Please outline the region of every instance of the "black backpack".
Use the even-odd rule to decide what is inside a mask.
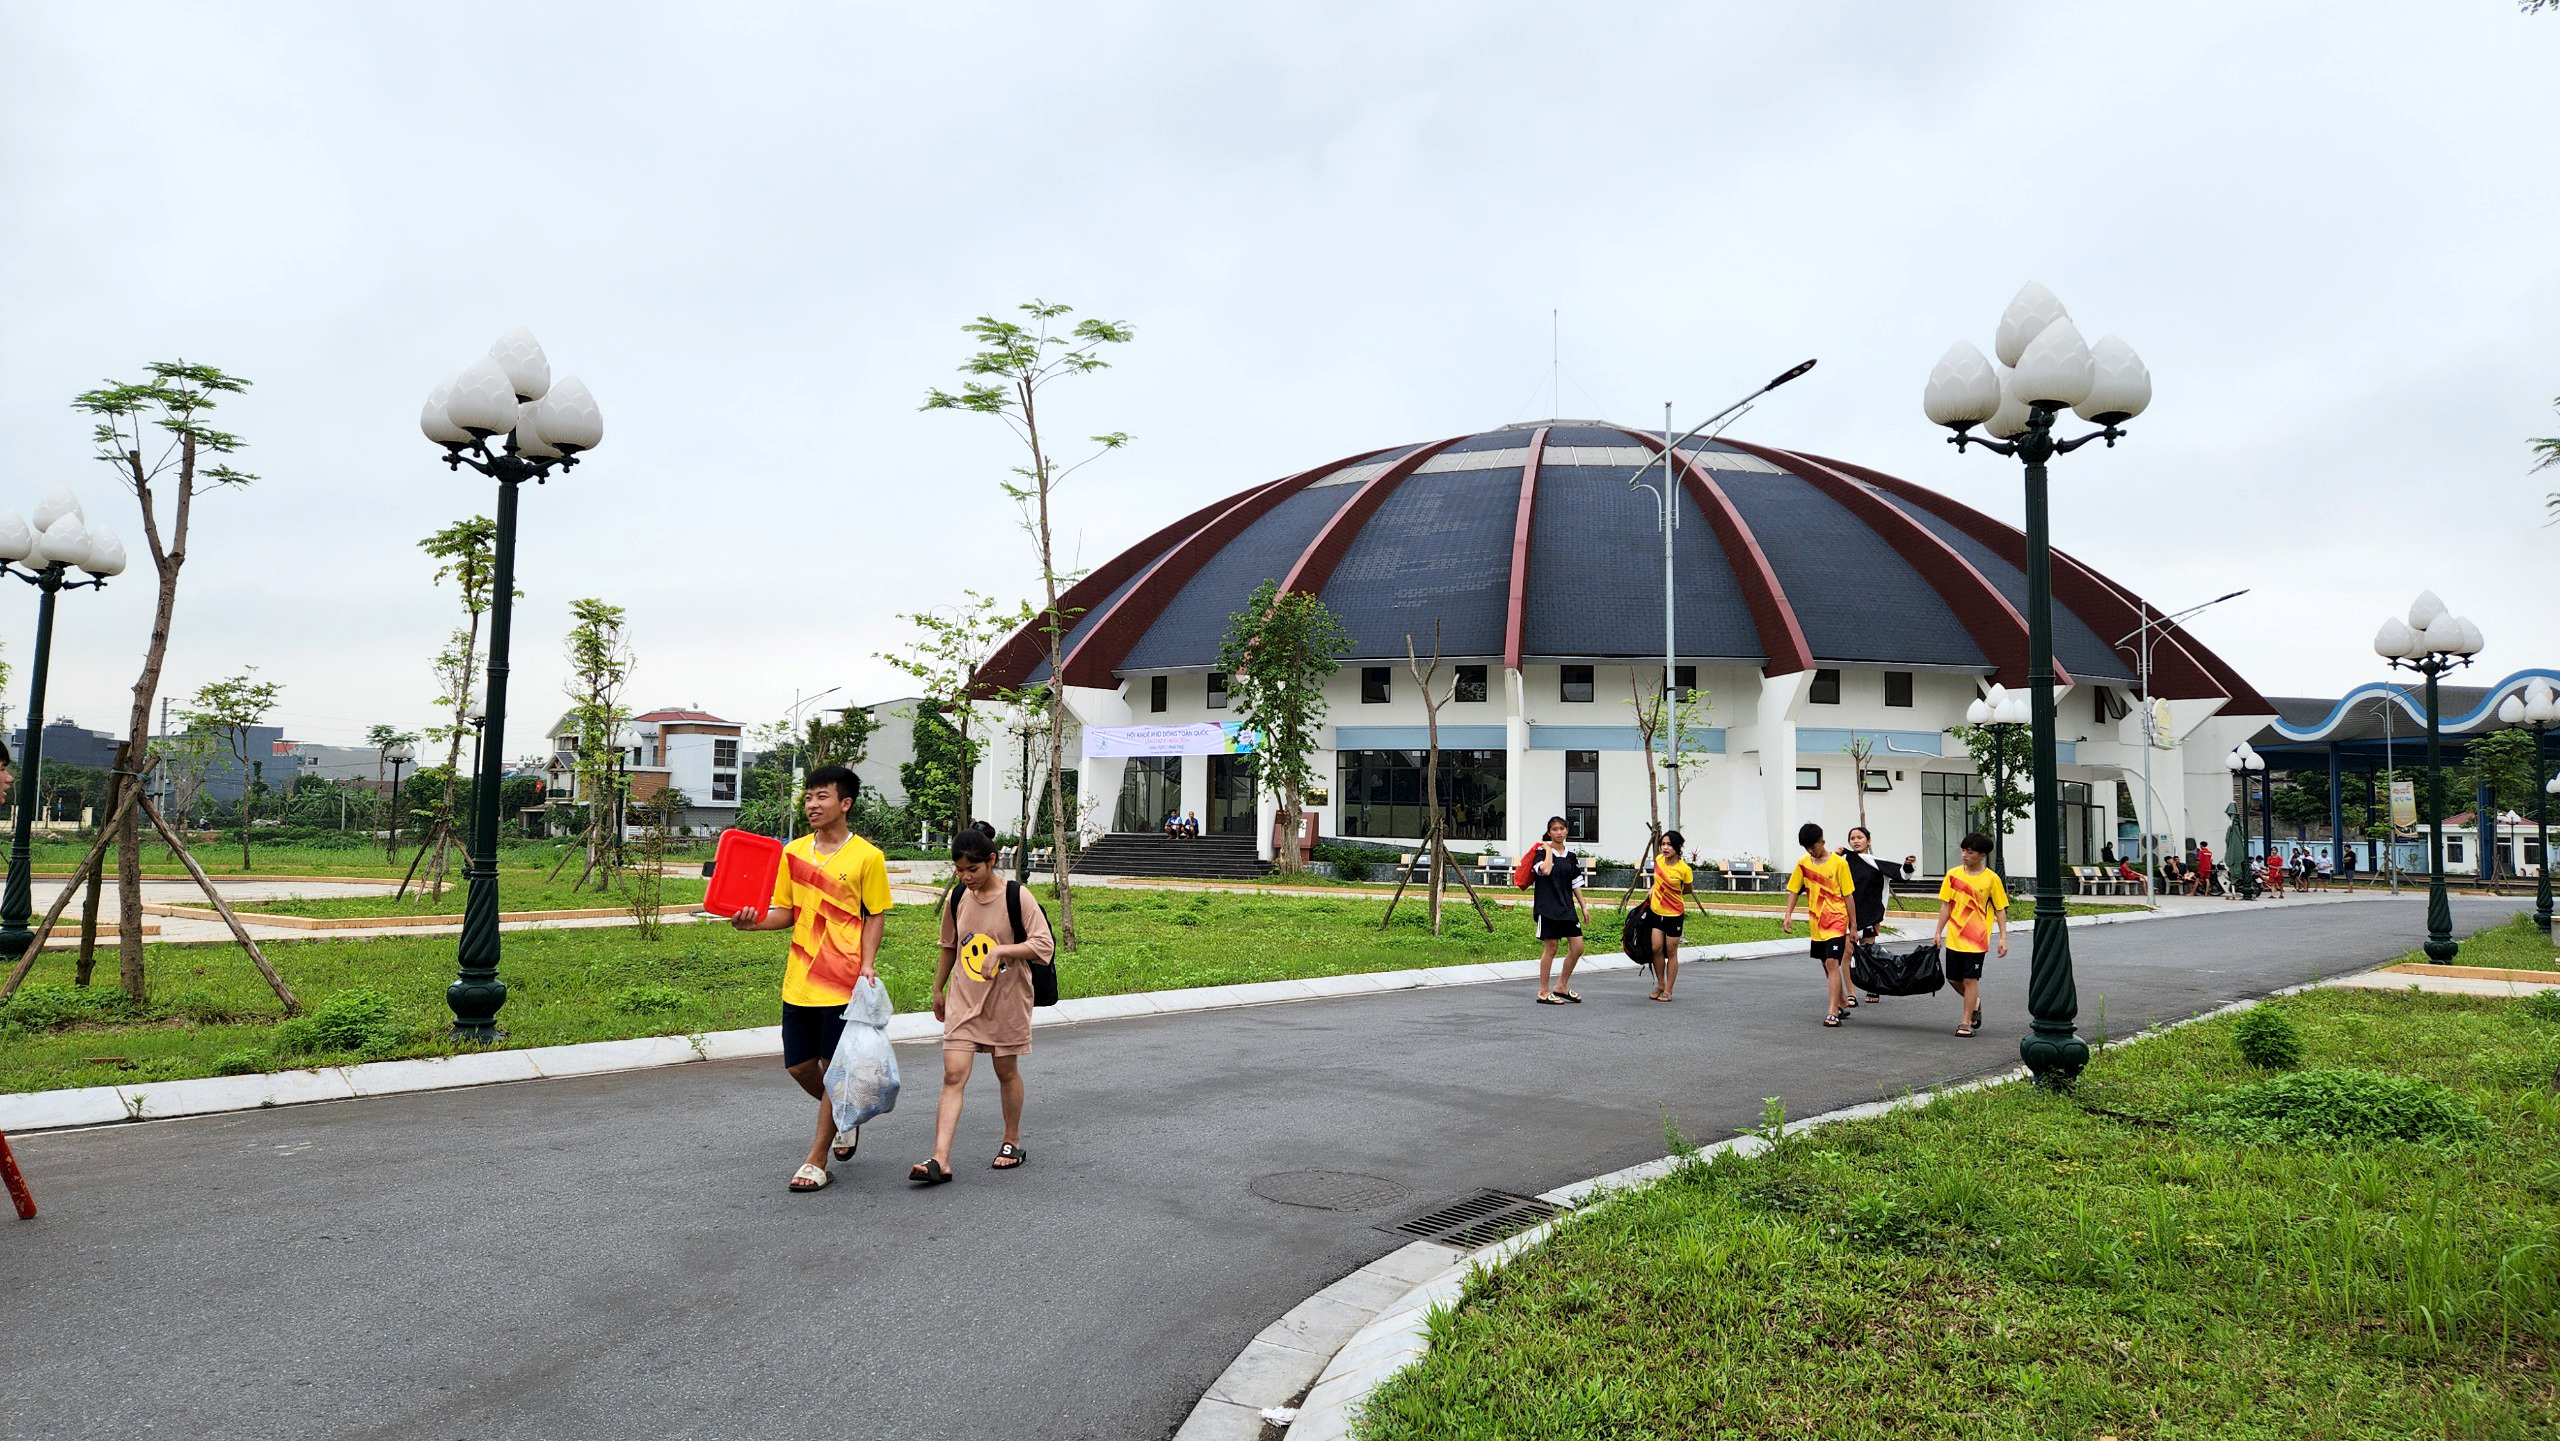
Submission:
[[[1049,964],[1031,963],[1035,1007],[1054,1007],[1060,1000],[1054,960]],[[1020,944],[1028,940],[1023,909],[1023,890],[1018,881],[1007,880],[1005,884],[1006,905],[1014,943]],[[956,934],[956,905],[966,886],[955,884],[947,895],[943,909],[946,915],[952,918]]]

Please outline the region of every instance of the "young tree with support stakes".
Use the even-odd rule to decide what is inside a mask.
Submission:
[[[1407,658],[1426,712],[1427,742],[1425,774],[1425,862],[1427,869],[1427,911],[1433,936],[1442,935],[1446,879],[1453,868],[1488,932],[1493,929],[1490,915],[1462,868],[1453,866],[1448,852],[1438,784],[1438,711],[1453,696],[1457,679],[1453,675],[1446,689],[1440,687],[1437,679],[1441,661],[1441,626],[1435,619],[1433,655],[1427,667],[1419,658],[1412,634],[1406,634]],[[1381,922],[1381,930],[1390,922],[1409,878],[1409,871],[1399,876],[1398,885]]]
[[[253,665],[235,676],[209,682],[201,687],[180,715],[190,730],[199,730],[220,737],[237,763],[241,782],[239,813],[242,870],[252,870],[250,840],[254,797],[253,778],[263,767],[251,754],[250,730],[262,724],[280,692],[280,683],[256,680]]]
[[[1642,667],[1630,673],[1630,706],[1645,761],[1649,810],[1646,856],[1657,855],[1666,831],[1662,802],[1671,782],[1682,774],[1689,756],[1700,753],[1692,738],[1710,705],[1707,691],[1696,687],[1678,688],[1669,683],[1677,677],[1663,676],[1650,689],[1644,685]],[[1622,917],[1643,883],[1644,865],[1636,866],[1617,906]]]
[[[470,708],[481,683],[482,663],[480,648],[482,620],[491,606],[495,567],[496,523],[477,514],[443,527],[417,543],[438,564],[433,583],[455,582],[465,617],[431,664],[438,685],[437,706],[451,716],[450,722],[430,727],[427,738],[447,742],[443,786],[429,838],[433,856],[427,863],[429,893],[440,897],[450,855],[461,847],[454,833],[461,743],[473,730]]]
[[[77,396],[72,408],[94,418],[95,453],[136,497],[158,584],[151,631],[133,693],[126,737],[117,750],[116,769],[122,779],[136,774],[150,753],[152,711],[172,629],[177,588],[199,490],[245,486],[257,478],[226,462],[245,444],[237,435],[213,427],[208,420],[224,396],[245,392],[250,383],[212,366],[177,361],[147,365],[148,381],[111,383]],[[147,1000],[141,888],[141,834],[130,808],[117,807],[123,819],[116,839],[120,978],[123,989],[136,1003]],[[165,527],[160,506],[164,495],[170,504]]]
[[[1060,593],[1075,577],[1059,566],[1053,515],[1054,497],[1066,478],[1101,455],[1125,446],[1129,437],[1123,431],[1091,436],[1096,451],[1068,465],[1057,462],[1040,428],[1039,393],[1059,377],[1086,375],[1109,367],[1103,348],[1129,342],[1134,334],[1127,325],[1090,318],[1068,325],[1072,307],[1035,300],[1019,307],[1029,324],[982,315],[962,328],[982,346],[960,368],[968,378],[958,393],[931,388],[922,409],[974,412],[999,418],[1027,450],[1030,463],[1013,468],[1014,480],[1003,482],[1004,493],[1015,502],[1038,553],[1043,601],[1038,621],[1048,642],[1050,673],[1055,679],[1063,662],[1063,640],[1074,619],[1060,612]],[[1050,785],[1056,915],[1053,931],[1059,948],[1076,949],[1071,882],[1072,825],[1063,788],[1064,687],[1051,688]]]
[[[572,890],[579,889],[603,864],[609,874],[610,864],[606,859],[606,837],[614,816],[614,796],[609,792],[619,779],[614,759],[620,749],[620,727],[631,715],[621,698],[634,657],[625,633],[625,609],[592,597],[571,601],[574,624],[565,641],[571,674],[566,688],[572,700],[570,723],[579,741],[575,764],[579,793],[587,797],[586,864]],[[599,891],[607,888],[607,876],[597,875]]]
[[[1277,799],[1282,836],[1275,859],[1282,873],[1297,874],[1303,869],[1299,840],[1303,824],[1303,792],[1315,780],[1311,761],[1327,707],[1322,689],[1351,647],[1350,637],[1334,614],[1316,595],[1298,591],[1280,592],[1276,581],[1266,579],[1230,621],[1221,648],[1221,667],[1228,675],[1229,704],[1242,726],[1258,733],[1256,756],[1257,786]]]

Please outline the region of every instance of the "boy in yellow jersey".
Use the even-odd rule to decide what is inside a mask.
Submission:
[[[2001,878],[1984,864],[1994,845],[1987,835],[1970,832],[1961,839],[1962,865],[1945,873],[1940,892],[1942,905],[1933,939],[1941,946],[1947,980],[1956,984],[1962,1010],[1956,1036],[1972,1036],[1980,1026],[1979,988],[1985,960],[1996,927],[1998,955],[2006,959],[2008,899]]]
[[[826,1164],[832,1146],[834,1160],[850,1160],[859,1144],[856,1130],[838,1136],[821,1079],[844,1028],[843,1013],[857,978],[873,970],[891,897],[883,853],[847,828],[850,809],[859,793],[859,779],[846,767],[830,765],[811,770],[804,784],[804,809],[811,831],[786,846],[768,909],[738,912],[731,922],[739,930],[792,930],[782,989],[784,1068],[819,1104],[816,1140],[788,1187],[795,1195],[823,1189],[831,1180]]]
[[[1821,963],[1826,977],[1828,1007],[1823,1025],[1837,1028],[1848,1011],[1849,980],[1846,947],[1852,926],[1850,898],[1854,884],[1845,857],[1829,851],[1822,826],[1809,822],[1800,827],[1797,840],[1807,853],[1797,861],[1786,884],[1790,897],[1781,925],[1781,935],[1789,933],[1799,901],[1807,907],[1811,941],[1810,954]]]
[[[1669,1002],[1678,969],[1680,943],[1685,923],[1685,900],[1693,881],[1693,870],[1682,858],[1685,839],[1679,831],[1670,831],[1663,834],[1655,864],[1653,884],[1648,903],[1655,989],[1648,999]]]

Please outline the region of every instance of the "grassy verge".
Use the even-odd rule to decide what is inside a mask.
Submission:
[[[2472,1140],[2246,1145],[2218,1136],[2201,1112],[2266,1075],[2238,1059],[2232,1019],[2205,1023],[2099,1057],[2075,1098],[2009,1085],[1792,1137],[1765,1157],[1699,1163],[1568,1220],[1543,1247],[1470,1284],[1461,1305],[1433,1318],[1429,1356],[1378,1392],[1358,1434],[1369,1441],[1487,1437],[2550,1437],[2560,1385],[2560,1006],[2336,988],[2271,1003],[2299,1029],[2309,1068],[2357,1068],[2449,1086],[2486,1120]],[[2315,1086],[2287,1118],[2353,1122]]]
[[[39,1090],[446,1053],[443,989],[454,973],[452,936],[273,942],[263,948],[318,1019],[279,1023],[274,1001],[241,955],[227,949],[150,947],[153,1004],[131,1011],[110,984],[70,987],[71,958],[47,952],[20,995],[0,1010],[0,1091]],[[1082,948],[1060,961],[1063,994],[1088,996],[1534,957],[1538,948],[1526,913],[1498,911],[1491,934],[1461,911],[1435,940],[1416,910],[1382,932],[1372,900],[1084,890],[1076,906]],[[502,970],[511,994],[501,1018],[513,1047],[773,1025],[786,939],[702,924],[671,926],[654,942],[625,927],[508,933]],[[923,1006],[936,961],[930,917],[910,906],[890,914],[881,969],[900,1010]],[[1702,917],[1689,923],[1691,945],[1768,939],[1776,927],[1759,919]]]
[[[415,886],[404,900],[391,895],[311,898],[291,897],[233,903],[239,913],[322,918],[349,918],[422,915],[460,916],[467,899],[467,887],[449,883],[440,896],[430,896]],[[500,908],[510,912],[627,908],[631,903],[631,886],[626,879],[607,891],[571,888],[572,875],[565,871],[558,881],[546,882],[543,871],[510,872],[502,868],[500,879]],[[662,878],[662,904],[671,906],[701,901],[708,883],[697,877],[669,876]]]
[[[250,870],[242,872],[237,840],[214,840],[192,846],[194,858],[211,875],[339,876],[399,880],[417,856],[415,846],[403,846],[396,859],[387,859],[381,849],[369,845],[345,847],[302,844],[252,845]],[[92,840],[76,842],[40,840],[31,850],[37,875],[67,876],[86,855]],[[564,851],[556,843],[522,843],[500,849],[501,872],[547,873]],[[144,874],[154,877],[184,877],[184,867],[166,845],[155,840],[142,848]],[[448,874],[459,878],[458,860]]]
[[[2553,940],[2536,926],[2530,914],[2519,914],[2503,925],[2481,930],[2462,940],[2454,965],[2549,971],[2560,968],[2560,951],[2555,951]],[[2415,963],[2426,960],[2422,951],[2407,958]]]

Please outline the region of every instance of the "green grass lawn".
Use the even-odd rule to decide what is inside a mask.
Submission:
[[[345,847],[304,844],[252,844],[250,870],[242,872],[236,836],[193,845],[194,858],[211,875],[343,876],[399,880],[417,854],[415,845],[405,843],[395,860],[386,859],[382,849],[370,845]],[[31,850],[37,875],[67,876],[87,854],[92,838],[76,841],[39,839]],[[530,871],[546,874],[563,852],[561,843],[521,842],[500,848],[501,872]],[[154,839],[143,845],[144,874],[156,877],[184,877],[184,867],[166,845]],[[458,860],[448,873],[459,877]],[[696,860],[709,857],[706,849]]]
[[[2556,951],[2551,937],[2540,930],[2529,913],[2516,916],[2505,925],[2484,929],[2462,940],[2453,965],[2534,970],[2560,970],[2560,951]],[[2425,961],[2422,951],[2411,954],[2410,961]]]
[[[1358,1434],[1367,1441],[1475,1438],[1791,1437],[2262,1438],[2552,1437],[2560,1390],[2560,1006],[2338,988],[2272,1002],[2304,1038],[2307,1068],[2361,1067],[2449,1086],[2487,1118],[2485,1137],[2465,1143],[2241,1144],[2207,1135],[2193,1115],[2207,1100],[2265,1076],[2237,1058],[2227,1018],[2101,1055],[2073,1098],[2017,1084],[1952,1096],[1887,1117],[1814,1129],[1755,1159],[1717,1158],[1574,1215],[1543,1246],[1472,1282],[1459,1306],[1433,1317],[1429,1356],[1376,1393]]]
[[[139,1015],[124,1009],[108,959],[100,985],[71,987],[72,957],[48,951],[18,997],[0,1009],[0,1091],[37,1090],[448,1052],[443,991],[455,972],[453,936],[273,942],[262,948],[309,1007],[325,1012],[332,997],[370,991],[389,1003],[380,1017],[315,1035],[309,1022],[278,1024],[277,1004],[236,949],[149,947],[154,1002]],[[1431,938],[1418,909],[1400,909],[1393,929],[1380,931],[1376,900],[1093,890],[1080,891],[1076,910],[1082,948],[1060,960],[1062,993],[1075,997],[1535,957],[1538,947],[1526,912],[1500,910],[1490,934],[1464,910],[1451,914],[1445,936]],[[513,1047],[774,1025],[786,939],[779,933],[737,933],[718,923],[677,923],[652,942],[631,926],[507,933],[502,970],[511,994],[500,1020]],[[935,963],[931,914],[910,905],[890,913],[880,966],[900,1010],[923,1006]],[[1769,939],[1776,926],[1762,919],[1698,917],[1686,933],[1691,945]]]
[[[239,913],[324,918],[346,918],[419,915],[460,916],[468,893],[456,876],[439,896],[428,895],[423,887],[413,885],[406,900],[391,895],[254,900],[232,903]],[[632,902],[629,880],[621,878],[612,890],[572,889],[575,864],[554,881],[546,881],[544,870],[501,870],[499,888],[502,911],[514,912],[627,908]],[[708,883],[699,877],[671,875],[661,879],[662,905],[672,906],[700,902]]]

